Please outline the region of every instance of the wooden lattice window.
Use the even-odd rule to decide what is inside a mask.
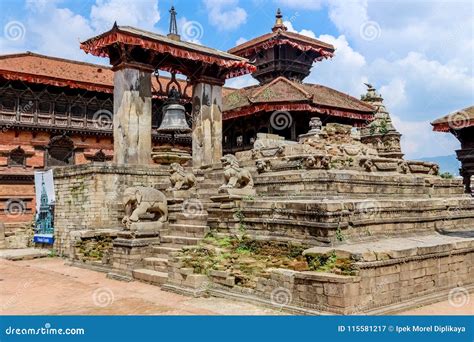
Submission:
[[[10,152],[8,160],[8,166],[24,166],[26,162],[26,155],[24,150],[20,147],[18,147]]]
[[[92,159],[94,162],[105,162],[107,160],[107,156],[105,154],[102,150],[99,150],[94,156]]]
[[[69,138],[65,136],[56,136],[51,139],[50,143],[47,148],[46,161],[46,166],[59,166],[74,165],[74,145],[73,141]]]

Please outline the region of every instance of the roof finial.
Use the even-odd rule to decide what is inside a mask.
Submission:
[[[276,19],[274,27],[272,29],[273,32],[275,32],[278,30],[280,30],[287,31],[287,27],[284,25],[280,8],[278,8],[276,14]]]
[[[175,10],[174,6],[172,6],[169,12],[170,14],[170,21],[168,37],[169,37],[174,40],[180,40],[180,37],[178,33],[176,18],[177,13]]]

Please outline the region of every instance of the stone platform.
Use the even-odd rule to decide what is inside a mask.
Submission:
[[[352,260],[357,271],[351,276],[324,272],[306,271],[302,272],[285,269],[268,269],[269,275],[260,277],[255,288],[244,288],[223,280],[226,272],[215,272],[209,276],[194,274],[188,269],[180,269],[180,258],[174,258],[170,264],[170,270],[174,270],[166,289],[184,294],[203,295],[208,294],[252,302],[256,302],[300,314],[385,314],[432,302],[457,290],[467,293],[474,290],[474,231],[468,232],[452,232],[448,235],[430,234],[414,237],[385,239],[370,243],[350,244],[335,248],[317,247],[306,250],[305,254],[317,256],[335,252],[338,258]],[[284,300],[282,304],[276,297],[279,292]]]

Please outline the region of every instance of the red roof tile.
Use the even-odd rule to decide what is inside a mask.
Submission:
[[[248,87],[230,92],[224,99],[224,118],[236,117],[239,112],[250,114],[254,112],[250,107],[260,108],[263,103],[268,108],[273,103],[278,106],[279,111],[282,104],[304,104],[307,106],[301,106],[301,110],[306,110],[312,106],[316,112],[320,106],[336,109],[341,109],[347,112],[351,112],[373,116],[374,108],[370,105],[349,95],[321,85],[293,82],[283,77],[279,77],[268,84]]]
[[[95,64],[42,55],[30,52],[5,55],[0,55],[0,76],[9,79],[35,83],[39,83],[64,87],[76,88],[111,93],[113,92],[113,72],[109,66]],[[164,88],[170,79],[167,77],[159,77]],[[152,84],[155,89],[159,89],[159,85],[153,77]],[[186,81],[179,81],[183,90],[186,85]],[[188,96],[190,96],[190,88],[188,88]]]

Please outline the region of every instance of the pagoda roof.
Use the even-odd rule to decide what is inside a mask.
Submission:
[[[228,77],[234,77],[249,73],[255,70],[255,67],[249,63],[247,59],[220,50],[189,42],[178,40],[159,34],[127,26],[117,26],[115,23],[112,29],[97,36],[89,39],[80,44],[81,49],[96,56],[103,57],[110,57],[108,49],[110,46],[118,43],[127,45],[138,46],[146,50],[150,50],[160,54],[168,54],[178,59],[198,61],[205,64],[214,64],[230,70]]]
[[[23,53],[0,55],[0,77],[6,79],[48,85],[108,93],[113,93],[113,81],[114,73],[109,66],[100,65],[38,54],[30,52]],[[160,88],[156,78],[152,77],[152,87],[155,90]],[[159,76],[161,84],[165,84],[170,81],[169,77]],[[186,81],[177,79],[182,89],[186,88]],[[191,89],[188,87],[186,96],[191,97]],[[225,94],[229,88],[223,88]]]
[[[435,120],[431,123],[434,131],[444,132],[448,132],[453,129],[455,130],[458,129],[474,126],[474,106],[471,106],[454,112],[444,116]]]
[[[251,115],[258,112],[265,111],[285,110],[286,111],[307,111],[335,116],[344,117],[361,120],[372,120],[375,108],[368,104],[351,96],[328,87],[316,84],[302,83],[298,83],[281,76],[267,84],[247,87],[230,92],[223,99],[224,106],[223,110],[225,119]]]
[[[249,57],[259,51],[268,49],[276,45],[283,45],[287,44],[305,52],[310,51],[316,52],[319,56],[316,60],[320,60],[324,58],[331,58],[333,55],[335,50],[334,46],[319,40],[293,32],[286,31],[286,30],[279,29],[272,32],[268,33],[241,44],[227,51],[230,53],[245,57]]]

